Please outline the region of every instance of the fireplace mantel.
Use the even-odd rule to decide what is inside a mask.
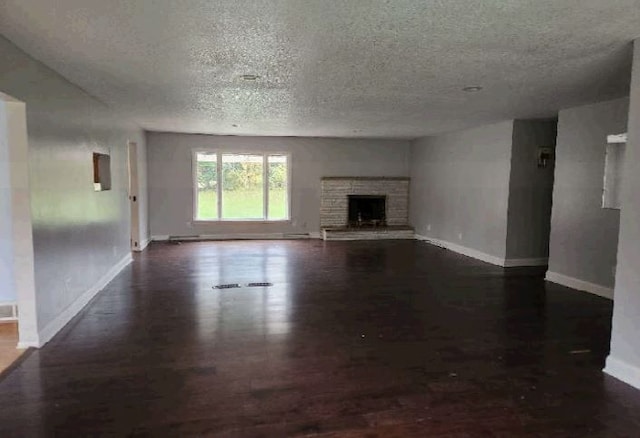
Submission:
[[[410,181],[410,178],[406,177],[324,177],[320,180],[325,181],[337,181],[341,180],[356,181]]]

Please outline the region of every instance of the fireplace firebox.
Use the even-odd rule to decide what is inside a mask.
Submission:
[[[367,227],[386,226],[386,196],[370,195],[348,195],[348,225],[351,227]]]

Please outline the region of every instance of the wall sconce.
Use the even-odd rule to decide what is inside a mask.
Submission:
[[[549,163],[553,158],[553,149],[551,148],[543,147],[538,149],[538,151],[537,164],[538,168],[547,168],[547,167]]]

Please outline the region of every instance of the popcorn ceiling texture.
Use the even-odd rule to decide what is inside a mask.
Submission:
[[[0,30],[8,39],[147,130],[246,135],[413,138],[505,119],[555,116],[559,109],[622,96],[628,92],[632,40],[640,35],[640,0],[482,0],[315,1],[285,0],[196,0],[185,2],[162,0],[3,0],[0,4]],[[483,85],[481,93],[462,93],[464,85]],[[258,74],[260,78],[252,82],[240,80],[241,74]]]

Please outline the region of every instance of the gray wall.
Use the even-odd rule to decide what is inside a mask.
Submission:
[[[625,165],[623,173],[622,200],[620,230],[620,243],[618,253],[618,265],[615,289],[615,298],[612,327],[611,353],[607,361],[606,371],[640,389],[640,317],[640,226],[640,39],[635,41],[633,72],[630,94],[629,134],[625,157]]]
[[[626,132],[629,102],[627,98],[564,110],[559,115],[550,244],[549,271],[607,287],[613,287],[619,227],[619,210],[601,209],[604,171],[605,149],[607,142],[607,135]]]
[[[547,258],[548,254],[554,173],[553,161],[550,161],[547,168],[539,168],[537,164],[538,148],[543,147],[555,148],[557,131],[557,121],[516,120],[514,124],[509,193],[506,259]]]
[[[415,228],[417,234],[450,242],[500,258],[506,258],[507,212],[513,127],[513,120],[454,133],[420,139],[413,143],[411,153],[410,222]]]
[[[7,40],[0,37],[0,91],[26,102],[30,155],[30,177],[34,240],[38,325],[40,333],[81,295],[88,290],[118,262],[129,253],[130,215],[127,193],[126,146],[128,139],[144,145],[144,137],[141,130],[118,119],[113,111],[38,62],[31,58]],[[110,153],[112,168],[112,191],[93,192],[92,155],[93,151]]]
[[[297,233],[320,232],[320,178],[326,176],[409,176],[409,141],[304,138],[286,137],[243,137],[156,133],[147,133],[147,139],[150,229],[153,236],[179,236],[248,233]],[[291,154],[292,168],[291,221],[283,223],[241,222],[193,223],[193,194],[192,149],[208,149],[237,152],[283,152]]]

